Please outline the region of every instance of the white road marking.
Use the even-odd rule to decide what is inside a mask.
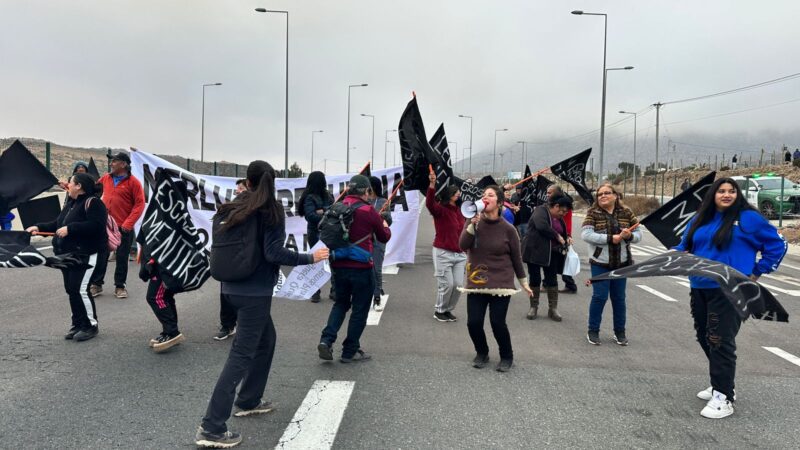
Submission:
[[[641,250],[635,247],[631,247],[631,254],[634,256],[645,256],[649,257],[654,256],[654,255],[650,253],[643,250]]]
[[[396,275],[399,271],[399,266],[395,265],[389,265],[391,266],[386,266],[382,267],[382,274]]]
[[[782,293],[795,297],[800,297],[800,290],[789,290],[780,288],[776,286],[759,281],[758,283],[767,288],[770,290],[776,291]]]
[[[800,270],[800,267],[795,266],[788,264],[784,262],[783,261],[780,265],[780,267],[785,267],[796,270]]]
[[[645,245],[638,245],[654,253],[659,255],[667,252],[668,250],[664,248],[657,247]]]
[[[36,247],[36,249],[41,251],[44,250],[48,250],[54,248],[51,246],[47,246],[43,247]]]
[[[644,285],[635,285],[642,289],[667,301],[672,302],[677,302],[679,301],[675,299],[652,288],[648,286]]]
[[[355,382],[349,381],[316,380],[281,437],[275,449],[330,449],[334,441],[346,408],[354,388]]]
[[[784,359],[795,365],[800,366],[800,358],[781,349],[776,347],[761,347],[766,350]]]
[[[375,311],[374,307],[370,307],[367,320],[366,325],[378,325],[382,316],[383,311]],[[389,295],[381,295],[381,303],[385,310],[386,305]]]
[[[683,281],[677,281],[677,284],[681,285],[687,288],[691,288],[690,283]]]
[[[771,279],[785,283],[797,286],[800,286],[800,283],[794,280],[796,280],[796,278],[789,277],[784,275],[770,274],[765,274],[761,276]]]

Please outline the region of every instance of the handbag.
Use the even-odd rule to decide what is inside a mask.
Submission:
[[[574,277],[580,273],[580,258],[576,251],[573,248],[573,246],[569,246],[567,252],[563,271],[562,272],[563,275],[570,276]]]

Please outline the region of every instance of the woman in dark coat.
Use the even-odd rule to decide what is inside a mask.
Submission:
[[[99,252],[107,245],[106,223],[107,219],[107,210],[102,201],[95,196],[97,188],[93,177],[85,173],[75,173],[67,183],[68,199],[65,207],[54,221],[35,225],[27,228],[27,232],[47,232],[56,233],[52,241],[55,255],[71,254],[80,260],[82,264],[61,268],[66,293],[69,299],[72,316],[71,327],[65,336],[66,340],[85,341],[98,335],[98,325],[94,299],[88,287],[89,279],[96,264]]]
[[[307,222],[307,229],[308,243],[311,248],[319,242],[319,233],[318,228],[324,214],[330,207],[334,201],[333,197],[327,189],[327,184],[325,176],[321,171],[315,171],[309,174],[306,187],[297,204],[296,209],[297,214],[305,218]],[[311,301],[315,303],[319,303],[321,295],[319,290],[312,296]],[[333,284],[331,284],[330,297],[333,298]],[[333,277],[330,282],[333,283]]]
[[[523,252],[523,260],[528,266],[530,284],[533,294],[530,298],[530,309],[526,317],[530,320],[534,320],[538,314],[539,299],[542,285],[547,293],[549,306],[548,315],[554,322],[563,320],[557,311],[558,295],[557,275],[563,271],[566,249],[572,242],[563,218],[567,211],[572,209],[572,199],[565,196],[554,196],[549,199],[547,204],[535,208],[527,227],[528,231],[524,241]],[[541,272],[545,273],[543,281]]]

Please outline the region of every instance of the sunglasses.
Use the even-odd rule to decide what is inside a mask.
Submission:
[[[606,196],[614,195],[615,193],[610,191],[607,191],[603,192],[597,192],[597,196],[599,197]]]

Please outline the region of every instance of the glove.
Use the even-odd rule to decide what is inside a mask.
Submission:
[[[382,219],[386,221],[388,225],[392,226],[392,217],[390,212],[388,211],[384,211],[384,212],[380,214],[382,218]]]

